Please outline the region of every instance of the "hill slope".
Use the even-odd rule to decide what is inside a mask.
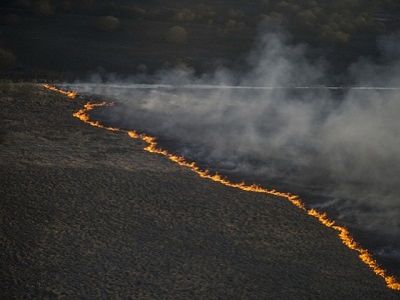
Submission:
[[[243,192],[201,179],[161,157],[152,155],[142,150],[143,145],[125,136],[90,127],[73,118],[71,114],[83,104],[83,99],[73,102],[33,85],[11,85],[2,85],[0,97],[2,112],[0,155],[1,193],[1,227],[0,244],[2,249],[0,271],[4,298],[82,297],[87,298],[194,298],[350,299],[395,299],[397,295],[385,288],[384,282],[359,261],[357,255],[344,247],[334,233],[281,199]]]

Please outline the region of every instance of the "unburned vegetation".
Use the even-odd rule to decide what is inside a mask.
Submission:
[[[13,70],[2,71],[1,76],[17,78],[26,77],[40,79],[74,79],[91,73],[114,72],[121,74],[135,74],[144,64],[147,72],[152,73],[166,66],[173,67],[183,60],[190,62],[188,66],[199,73],[226,66],[241,69],[246,67],[246,56],[255,43],[260,28],[264,31],[280,30],[288,32],[294,43],[305,43],[311,48],[316,59],[323,58],[329,61],[337,71],[344,70],[361,56],[368,56],[379,60],[379,53],[376,43],[377,36],[394,33],[400,28],[399,7],[398,1],[389,0],[385,1],[370,0],[334,1],[312,0],[296,1],[292,0],[214,1],[204,1],[200,3],[190,3],[181,0],[167,1],[118,1],[87,0],[81,1],[27,0],[9,1],[0,3],[2,44],[18,58],[18,63],[13,65]]]

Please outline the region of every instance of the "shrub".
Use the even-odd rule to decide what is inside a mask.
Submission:
[[[53,9],[51,2],[48,0],[41,0],[36,2],[34,8],[34,12],[38,14],[38,15],[47,16],[53,15],[54,12]]]
[[[11,52],[4,49],[0,48],[0,70],[2,70],[10,68],[14,66],[16,62],[16,58],[14,54]]]
[[[347,33],[339,30],[335,30],[331,28],[328,26],[324,26],[325,28],[321,35],[322,40],[329,43],[334,44],[342,45],[346,45],[350,38],[350,35]]]
[[[107,32],[112,32],[116,30],[120,27],[120,23],[119,19],[113,16],[106,16],[102,17],[99,17],[96,22],[96,26],[99,30]]]
[[[194,21],[196,18],[196,13],[188,9],[184,8],[176,13],[173,18],[174,20],[179,21],[187,22]]]
[[[205,4],[199,4],[201,5],[197,5],[195,10],[196,14],[196,19],[201,20],[205,20],[209,21],[211,18],[211,21],[214,17],[215,19],[216,13],[212,8],[212,7],[204,5]]]
[[[188,35],[187,30],[180,26],[172,26],[168,31],[166,37],[168,42],[176,44],[182,44],[186,42]]]
[[[131,17],[141,18],[145,17],[146,13],[147,13],[145,9],[135,5],[124,5],[126,6],[121,6],[121,9],[123,9],[125,14]]]
[[[19,8],[26,9],[31,7],[31,1],[29,0],[17,0],[14,2],[14,6]]]
[[[10,15],[5,15],[1,21],[0,22],[0,23],[11,26],[18,24],[20,21],[20,17],[18,15],[14,14],[8,14]]]
[[[68,12],[72,11],[73,6],[70,0],[64,0],[60,2],[59,7],[62,12]]]
[[[72,2],[77,2],[77,6],[81,9],[86,10],[90,10],[94,8],[95,8],[96,2],[95,0],[82,0],[78,1],[74,1]],[[109,2],[112,3],[114,2]]]

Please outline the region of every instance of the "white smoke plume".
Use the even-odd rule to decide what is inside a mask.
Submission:
[[[304,194],[304,202],[334,211],[337,218],[355,228],[389,236],[391,240],[389,247],[400,249],[400,94],[400,53],[397,35],[381,39],[384,63],[374,63],[363,57],[349,69],[352,85],[360,88],[322,88],[321,83],[330,81],[325,75],[325,63],[322,59],[319,63],[311,62],[306,58],[307,48],[303,45],[291,45],[283,34],[265,34],[247,60],[252,69],[248,73],[237,75],[225,69],[218,70],[214,73],[196,77],[191,70],[183,69],[160,71],[155,77],[158,85],[136,85],[137,79],[113,80],[107,82],[77,83],[72,87],[79,91],[105,96],[123,103],[107,114],[107,121],[127,127],[144,131],[160,137],[167,143],[173,144],[174,150],[189,158],[215,168],[226,174],[280,185],[290,192]]]

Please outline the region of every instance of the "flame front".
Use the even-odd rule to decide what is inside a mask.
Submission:
[[[90,119],[89,112],[98,107],[108,107],[113,105],[113,103],[104,102],[96,103],[87,102],[82,109],[73,114],[73,116],[90,125],[115,132],[122,132],[128,134],[130,138],[144,141],[148,145],[143,149],[148,152],[164,156],[173,162],[194,172],[202,178],[214,181],[229,187],[236,188],[248,192],[262,193],[279,197],[284,199],[290,202],[304,212],[318,220],[323,225],[336,231],[343,244],[348,248],[357,252],[361,261],[372,269],[374,273],[384,279],[388,288],[395,290],[400,291],[400,281],[393,276],[389,275],[386,270],[382,268],[367,250],[361,247],[354,239],[347,228],[339,225],[328,217],[326,213],[320,212],[314,209],[307,208],[299,196],[290,193],[278,191],[274,189],[268,189],[255,184],[249,185],[243,182],[239,183],[232,182],[217,173],[211,173],[207,170],[203,170],[194,162],[187,161],[184,157],[175,155],[159,147],[156,138],[154,137],[131,130],[127,130],[106,126],[97,121]],[[51,91],[55,91],[70,97],[68,93],[73,93],[74,99],[78,93],[60,90],[53,86],[45,85],[43,86]]]
[[[64,95],[65,95],[72,100],[76,98],[77,94],[77,92],[73,91],[67,91],[60,89],[57,88],[57,87],[47,84],[45,84],[42,86],[49,90],[60,93]]]
[[[91,120],[88,114],[88,112],[98,107],[112,106],[113,104],[114,103],[109,103],[102,101],[104,102],[94,103],[89,102],[85,104],[83,108],[73,114],[73,116],[90,125],[96,127],[102,128],[111,131],[116,131],[114,132],[123,131],[118,128],[103,126],[100,122]]]

